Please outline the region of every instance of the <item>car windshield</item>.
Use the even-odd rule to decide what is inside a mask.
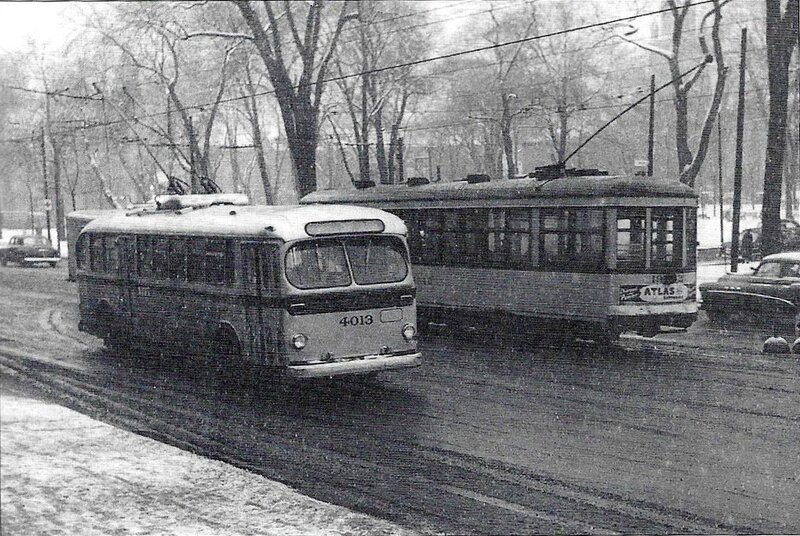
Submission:
[[[781,264],[778,262],[763,262],[758,268],[755,273],[755,274],[759,276],[770,277],[779,277],[781,272]]]
[[[45,238],[36,236],[21,236],[19,237],[15,237],[11,239],[10,243],[15,245],[36,246],[42,246],[49,247],[49,242]]]
[[[293,286],[303,289],[316,289],[348,286],[352,284],[351,271],[357,285],[366,285],[399,282],[406,278],[408,271],[405,250],[402,241],[394,237],[378,236],[380,237],[352,237],[337,239],[325,239],[301,242],[291,247],[285,256],[285,265],[286,277]]]

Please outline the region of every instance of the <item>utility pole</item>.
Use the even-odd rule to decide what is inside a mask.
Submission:
[[[731,271],[736,273],[738,269],[739,237],[742,179],[742,157],[745,104],[745,77],[746,61],[747,29],[743,28],[741,32],[741,54],[738,98],[736,140],[736,149],[734,173],[733,214],[731,245]]]
[[[723,214],[724,210],[723,191],[723,178],[722,135],[722,128],[721,123],[722,117],[719,113],[717,117],[718,137],[717,149],[718,163],[717,162],[718,172],[717,201],[719,208],[720,234],[720,244],[724,244],[724,218]]]
[[[196,140],[193,122],[193,118],[191,116],[188,120],[189,134],[190,170],[191,178],[190,183],[191,189],[191,193],[195,194],[200,192],[200,187],[196,171],[195,150],[196,144]]]
[[[397,143],[397,160],[398,166],[397,171],[398,175],[397,184],[405,182],[404,161],[404,138],[399,136]]]
[[[648,149],[648,162],[647,177],[653,177],[654,165],[653,159],[654,155],[654,128],[655,106],[655,76],[653,73],[650,80],[650,97],[649,120]]]
[[[45,205],[44,207],[46,216],[47,236],[48,240],[51,241],[51,231],[49,191],[47,175],[46,150],[44,132],[44,127],[42,127],[40,131],[40,143],[42,155],[42,163],[44,187],[44,199]]]

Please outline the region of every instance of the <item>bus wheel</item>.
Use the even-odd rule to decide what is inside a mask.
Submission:
[[[241,365],[241,346],[238,337],[231,327],[220,327],[214,334],[210,348],[210,353],[209,357],[213,369],[218,372],[228,372],[233,371]]]
[[[122,353],[128,350],[127,340],[124,333],[119,324],[113,311],[107,306],[102,306],[97,313],[98,321],[103,328],[103,333],[102,338],[106,349],[113,353],[118,354]]]
[[[705,312],[710,322],[717,324],[721,324],[728,320],[729,316],[727,313],[719,309],[715,309],[706,309]]]

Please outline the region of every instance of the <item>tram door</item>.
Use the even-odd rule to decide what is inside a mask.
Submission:
[[[135,271],[135,258],[134,237],[127,235],[122,235],[117,237],[116,248],[119,258],[119,269],[118,273],[119,281],[119,296],[120,308],[128,319],[132,319],[134,315],[133,308],[133,296],[134,288],[133,275]]]

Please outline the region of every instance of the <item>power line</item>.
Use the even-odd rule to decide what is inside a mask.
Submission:
[[[649,12],[592,23],[539,35],[509,41],[435,56],[398,64],[333,77],[293,86],[293,89],[352,78],[396,69],[416,66],[442,60],[449,59],[539,40],[600,27],[620,22],[633,20],[663,13],[670,12],[671,8],[667,7]],[[95,128],[123,123],[122,119],[100,123],[94,123],[77,128]],[[214,102],[183,107],[182,110],[196,110],[215,105]],[[250,96],[239,96],[219,100],[218,104],[234,102],[250,98]],[[168,112],[156,112],[135,117],[139,119],[167,115]],[[700,0],[688,6],[695,7],[713,2],[713,0]],[[256,93],[252,96],[262,96],[274,94],[275,89]]]

